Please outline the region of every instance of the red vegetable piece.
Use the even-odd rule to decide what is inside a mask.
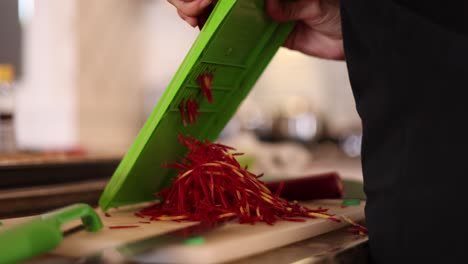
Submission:
[[[112,216],[108,213],[106,211],[104,215],[107,217],[111,217]]]
[[[211,88],[213,79],[213,74],[208,72],[207,73],[203,73],[199,75],[197,79],[198,83],[200,86],[202,91],[207,99],[208,99],[209,103],[213,103],[213,99],[212,92]]]
[[[199,111],[198,110],[199,107],[195,100],[191,99],[187,99],[186,101],[182,100],[179,105],[178,107],[181,114],[182,121],[184,126],[191,123],[196,123],[197,119],[200,115]]]
[[[301,201],[319,199],[333,199],[342,198],[344,195],[344,190],[340,176],[337,172],[329,172],[327,173],[316,174],[301,178],[278,181],[270,182],[266,183],[266,185],[272,192],[276,192],[283,182],[284,186],[281,190],[281,196],[289,200],[296,200]]]
[[[196,123],[197,121],[197,117],[201,116],[198,110],[199,107],[195,100],[191,99],[189,99],[186,101],[186,105],[185,107],[187,112],[188,122],[189,123]]]

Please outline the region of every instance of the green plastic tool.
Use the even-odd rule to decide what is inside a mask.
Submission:
[[[17,263],[46,252],[56,247],[62,241],[63,237],[61,226],[65,223],[79,218],[88,231],[93,232],[100,230],[103,226],[101,220],[91,206],[84,204],[75,204],[40,216],[32,220],[11,227],[5,226],[0,229],[0,263]]]
[[[265,12],[264,0],[219,0],[187,55],[155,108],[119,165],[100,198],[99,205],[104,211],[109,208],[155,200],[154,194],[171,183],[171,179],[176,171],[162,167],[162,164],[175,162],[178,158],[183,157],[186,151],[177,141],[177,134],[190,135],[198,139],[215,140],[236,111],[240,104],[252,88],[293,27],[294,23],[279,23],[272,20]],[[181,101],[189,98],[195,99],[200,106],[201,116],[196,123],[184,126],[178,107]],[[214,101],[211,105],[201,91],[196,79],[199,75],[210,71],[213,75],[212,89]]]

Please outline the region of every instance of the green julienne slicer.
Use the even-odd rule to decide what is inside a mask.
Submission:
[[[177,142],[177,134],[190,135],[198,139],[215,140],[256,82],[293,27],[293,23],[278,23],[269,18],[265,11],[264,0],[219,0],[192,47],[173,78],[159,102],[139,133],[133,144],[119,165],[100,198],[99,205],[104,210],[110,208],[155,200],[155,193],[169,185],[176,174],[174,170],[163,167],[162,164],[175,162],[186,154],[186,149]],[[200,106],[201,117],[198,118],[197,123],[184,126],[178,107],[180,102],[189,98],[195,99]],[[211,105],[201,91],[196,79],[199,75],[210,71],[213,75],[212,90],[214,101]]]

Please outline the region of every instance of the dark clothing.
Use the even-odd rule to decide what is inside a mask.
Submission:
[[[362,119],[363,131],[362,158],[365,190],[367,197],[366,214],[372,260],[377,263],[462,263],[468,256],[467,242],[468,230],[465,226],[468,203],[464,201],[468,182],[468,159],[465,154],[468,149],[468,128],[464,123],[468,118],[468,29],[468,1],[441,1],[401,0],[397,1],[383,0],[342,0],[342,12],[344,45],[349,74],[358,112]]]

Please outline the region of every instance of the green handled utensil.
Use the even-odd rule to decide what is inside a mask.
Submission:
[[[5,226],[0,229],[0,263],[17,263],[53,249],[63,240],[63,234],[61,228],[64,223],[80,218],[84,226],[88,231],[93,232],[100,230],[103,226],[102,222],[96,212],[89,205],[83,204],[75,204],[40,216],[30,221],[9,227]]]
[[[200,140],[204,139],[212,141],[216,139],[254,85],[293,27],[295,23],[280,23],[272,20],[265,12],[264,0],[219,0],[187,55],[153,111],[119,165],[100,198],[99,205],[104,211],[109,208],[155,200],[154,194],[171,183],[171,178],[175,175],[175,171],[161,166],[162,164],[174,162],[186,153],[186,149],[177,142],[177,134],[190,135]],[[201,114],[196,123],[184,126],[179,109],[180,101],[194,98],[200,107]],[[210,104],[201,91],[197,79],[199,75],[208,72],[213,74],[212,90],[214,101]]]

